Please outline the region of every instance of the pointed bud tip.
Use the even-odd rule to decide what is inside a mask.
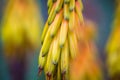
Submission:
[[[51,73],[48,72],[47,75],[47,77],[51,78],[49,77],[51,77]]]
[[[62,74],[62,80],[65,80],[65,74],[66,73]]]
[[[38,74],[38,76],[40,76],[43,69],[42,67],[39,67]]]
[[[58,0],[53,0],[53,4],[54,3]]]
[[[64,1],[65,4],[69,4],[70,1]]]
[[[59,13],[60,10],[56,10],[56,12],[55,10],[56,14]]]
[[[57,62],[53,61],[52,63],[55,65],[57,65]]]
[[[62,44],[61,43],[60,48],[63,48],[64,44]]]
[[[63,71],[62,72],[63,77],[66,73],[66,70],[65,70]]]
[[[53,23],[49,21],[48,20],[48,25],[51,25]]]
[[[43,41],[41,41],[41,45],[43,45]]]
[[[69,19],[69,17],[64,17],[64,19],[68,21]]]
[[[54,34],[50,34],[52,35],[49,37],[54,38]]]
[[[46,54],[42,53],[42,57],[45,57]]]
[[[69,10],[71,13],[74,9],[75,8],[70,8]]]

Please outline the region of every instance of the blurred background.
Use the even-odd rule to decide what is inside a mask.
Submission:
[[[84,17],[93,21],[98,25],[98,38],[96,42],[99,52],[100,59],[102,60],[102,67],[104,72],[104,76],[105,80],[109,80],[108,74],[107,72],[107,68],[105,64],[106,56],[105,50],[105,46],[107,42],[107,40],[111,31],[112,23],[114,18],[115,8],[115,0],[83,0],[84,8],[83,13]],[[29,53],[35,53],[33,54],[27,55],[26,60],[28,62],[24,63],[17,62],[17,64],[13,64],[15,65],[11,67],[14,68],[15,73],[17,78],[16,79],[12,79],[11,74],[8,68],[10,68],[9,67],[6,60],[4,56],[3,49],[3,47],[1,39],[1,27],[3,15],[4,14],[3,12],[5,8],[6,4],[6,1],[9,1],[7,0],[0,0],[0,32],[0,80],[23,80],[23,75],[20,75],[18,74],[24,72],[24,80],[36,80],[38,79],[37,75],[38,71],[38,58],[40,46],[37,50],[31,51],[26,52]],[[46,20],[47,20],[48,15],[47,12],[47,0],[37,0],[38,2],[39,12],[40,10],[43,19],[42,20],[44,26]],[[27,64],[27,65],[24,71],[21,70],[23,70],[21,66],[21,64]],[[41,75],[43,76],[39,77],[40,80],[45,80],[44,75]],[[43,25],[42,28],[40,29],[43,29]]]

